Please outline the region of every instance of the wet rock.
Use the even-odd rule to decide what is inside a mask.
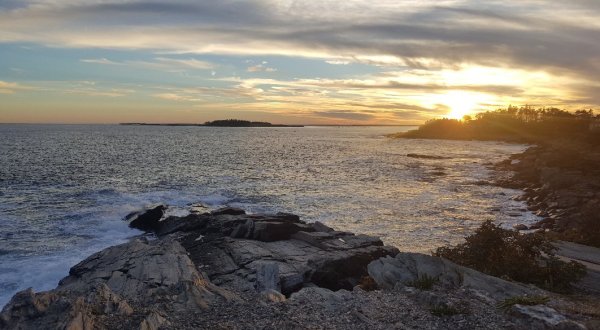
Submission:
[[[445,172],[441,171],[433,171],[428,173],[431,175],[434,176],[445,176],[446,174]]]
[[[201,203],[196,203],[189,205],[189,207],[190,213],[195,214],[204,214],[209,212],[210,208],[207,206]]]
[[[311,225],[315,231],[322,232],[331,232],[335,230],[319,221],[317,221],[311,224]]]
[[[128,220],[128,221],[139,215],[142,212],[138,211],[133,211],[135,212],[132,212],[128,214],[124,217],[124,220]]]
[[[234,238],[247,238],[267,242],[291,239],[290,238],[293,234],[299,231],[315,231],[312,227],[304,223],[299,222],[296,217],[291,217],[286,214],[276,214],[278,215],[267,217],[254,217],[245,219],[238,219],[238,223],[231,232],[230,236]],[[239,220],[244,220],[243,222]]]
[[[513,226],[513,229],[519,231],[530,229],[525,225],[523,224],[517,224]]]
[[[425,159],[433,159],[437,160],[444,159],[450,159],[450,157],[437,156],[431,155],[418,154],[412,153],[410,153],[405,156],[412,158]]]
[[[598,205],[595,195],[600,185],[600,170],[597,165],[600,161],[600,154],[597,146],[583,143],[548,143],[528,148],[524,153],[511,156],[511,159],[520,161],[509,164],[502,162],[494,167],[502,172],[496,172],[496,183],[502,186],[518,189],[523,189],[526,193],[523,200],[527,202],[530,209],[538,216],[552,219],[553,223],[540,223],[533,225],[531,229],[541,229],[554,231],[559,238],[573,240],[580,243],[597,246],[600,241],[600,226],[597,225],[596,205],[591,212],[587,212],[587,205],[591,203]]]
[[[159,222],[162,218],[168,206],[163,205],[159,205],[149,210],[142,212],[140,212],[134,215],[131,214],[127,216],[132,220],[129,224],[129,227],[139,229],[145,231],[154,231],[157,229]]]
[[[204,214],[199,215],[197,214],[191,214],[184,217],[169,217],[164,220],[159,222],[156,226],[154,230],[158,236],[164,236],[176,232],[186,232],[195,230],[202,227],[206,225],[209,217]]]
[[[255,221],[251,237],[256,240],[267,242],[283,240],[287,240],[295,233],[300,231],[304,231],[313,230],[310,226],[303,224],[299,224],[291,222],[281,222],[261,221],[259,222]]]
[[[239,208],[231,207],[224,207],[211,212],[209,213],[214,216],[217,215],[242,215],[246,214],[245,210]]]

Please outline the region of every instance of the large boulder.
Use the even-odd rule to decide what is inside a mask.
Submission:
[[[114,292],[132,301],[144,301],[155,299],[158,295],[174,294],[185,298],[186,305],[190,294],[199,307],[206,307],[215,297],[215,293],[226,296],[223,290],[217,288],[200,275],[184,248],[174,239],[147,241],[137,239],[127,243],[108,248],[93,255],[71,268],[69,276],[60,281],[58,290],[80,292],[88,292],[90,288],[100,284],[105,284]]]
[[[381,288],[388,289],[413,285],[420,280],[427,278],[444,287],[451,288],[462,288],[474,290],[490,297],[495,300],[501,300],[512,297],[528,295],[542,294],[543,291],[532,286],[507,281],[496,277],[490,276],[469,268],[458,265],[446,259],[418,253],[400,253],[394,257],[386,257],[371,262],[368,266],[369,274]]]
[[[69,275],[62,280],[57,288],[49,292],[35,293],[30,289],[16,294],[0,315],[0,325],[10,329],[39,329],[43,328],[78,329],[106,328],[106,322],[112,318],[123,317],[124,322],[134,311],[133,306],[160,306],[166,303],[172,310],[189,311],[204,309],[217,300],[238,300],[237,295],[216,286],[197,270],[184,248],[174,239],[167,238],[162,240],[147,241],[139,239],[123,244],[108,248],[93,255],[71,268]],[[142,324],[147,328],[159,323],[157,317],[151,317]]]
[[[288,295],[310,284],[324,287],[335,290],[352,288],[366,275],[368,263],[383,256],[394,255],[399,252],[396,248],[385,246],[379,238],[336,231],[320,223],[310,224],[301,221],[297,216],[285,213],[278,214],[246,215],[248,214],[210,216],[205,224],[185,233],[180,240],[189,253],[193,262],[200,265],[214,283],[227,286],[235,290],[254,291],[258,286],[263,290],[274,289]],[[275,289],[261,283],[277,283]],[[270,279],[276,273],[279,279]],[[270,265],[265,269],[265,263]]]
[[[157,236],[164,236],[172,233],[179,232],[186,232],[196,230],[205,226],[210,218],[210,216],[205,214],[196,214],[192,213],[192,214],[182,217],[178,217],[172,216],[165,219],[157,223],[155,227],[154,231]]]

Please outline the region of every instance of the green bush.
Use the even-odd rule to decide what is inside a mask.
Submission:
[[[499,309],[506,310],[510,309],[513,306],[518,304],[521,305],[525,305],[529,306],[538,305],[544,304],[550,301],[550,298],[546,296],[517,296],[515,297],[507,298],[498,304],[497,306]]]
[[[567,263],[560,260],[554,254],[556,249],[547,238],[540,234],[535,233],[529,234],[520,234],[516,231],[504,229],[487,220],[473,235],[466,237],[466,242],[453,247],[442,247],[437,249],[434,255],[446,258],[457,263],[493,276],[505,278],[525,283],[530,283],[551,291],[560,292],[567,292],[571,290],[571,285],[585,275],[586,269],[582,264],[572,261]]]
[[[439,277],[432,277],[427,274],[423,274],[419,276],[418,277],[418,278],[412,281],[407,282],[406,285],[408,286],[417,288],[421,290],[430,290],[434,287],[432,286],[439,281]]]

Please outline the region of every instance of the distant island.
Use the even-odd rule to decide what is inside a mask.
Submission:
[[[119,125],[138,126],[197,126],[220,127],[303,127],[303,125],[292,125],[274,124],[267,122],[263,122],[251,121],[235,119],[227,119],[223,120],[208,121],[203,124],[174,123],[122,123]]]

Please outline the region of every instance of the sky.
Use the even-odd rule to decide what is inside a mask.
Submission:
[[[341,1],[247,0],[122,1],[108,0],[0,0],[0,123],[116,123],[120,122],[201,123],[208,120],[234,118],[292,124],[419,124],[429,119],[442,117],[459,118],[463,115],[514,105],[554,106],[570,110],[600,108],[600,0],[545,1],[541,0],[487,1],[473,0],[349,0]]]

